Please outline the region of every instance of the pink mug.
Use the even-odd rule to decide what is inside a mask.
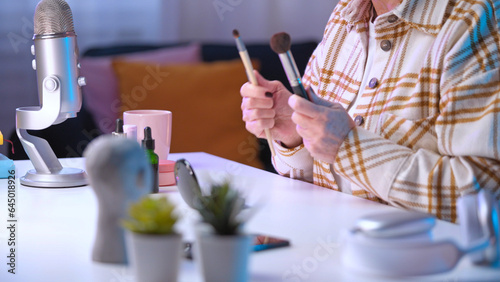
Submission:
[[[124,125],[137,125],[137,140],[140,144],[144,137],[144,128],[148,126],[152,129],[152,136],[155,141],[155,152],[159,157],[160,160],[167,160],[170,149],[172,125],[172,114],[170,111],[162,110],[131,110],[123,113]]]

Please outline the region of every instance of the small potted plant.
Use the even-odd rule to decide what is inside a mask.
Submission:
[[[128,259],[134,271],[136,280],[152,282],[157,281],[177,281],[178,271],[180,263],[182,251],[182,237],[174,231],[173,225],[177,222],[178,218],[174,211],[175,207],[166,197],[144,197],[139,201],[131,205],[128,212],[129,218],[123,220],[122,225],[127,230],[126,235],[126,243]]]
[[[201,267],[205,281],[209,282],[214,281],[248,281],[248,263],[249,257],[252,247],[253,237],[242,232],[241,228],[246,219],[244,215],[245,205],[245,200],[237,190],[231,188],[229,181],[226,181],[221,184],[212,185],[209,194],[205,196],[201,196],[200,200],[196,208],[201,215],[203,223],[198,226],[196,234],[198,246],[198,256],[201,263]]]

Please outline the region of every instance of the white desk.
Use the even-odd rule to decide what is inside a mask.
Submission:
[[[350,227],[357,217],[393,208],[266,172],[204,153],[187,153],[182,154],[171,154],[169,158],[173,160],[185,158],[191,162],[196,171],[210,170],[227,172],[240,176],[241,181],[246,183],[245,190],[250,204],[261,203],[259,211],[246,226],[249,231],[278,236],[290,239],[292,246],[253,254],[250,263],[251,281],[366,281],[375,279],[346,271],[339,264],[338,240],[341,229]],[[7,238],[7,180],[0,180],[0,281],[96,281],[117,282],[134,281],[128,268],[124,266],[96,263],[91,260],[91,251],[95,234],[97,210],[96,201],[91,187],[61,189],[41,189],[22,186],[17,179],[17,234],[16,275],[7,273],[6,257],[8,253]],[[429,280],[438,281],[489,281],[500,280],[500,270],[475,267],[465,257],[454,271],[445,274],[414,278],[415,281]],[[177,203],[184,218],[178,226],[187,240],[193,239],[192,223],[197,216],[182,201],[177,191],[165,193],[168,197]],[[460,235],[458,226],[439,221],[434,232],[435,239],[453,238],[459,241]],[[183,260],[179,281],[202,281],[194,262]],[[30,161],[16,161],[16,179],[23,175],[32,166]],[[63,166],[84,168],[84,159],[62,159]],[[320,258],[314,253],[325,244],[330,244],[327,260],[323,251]],[[298,275],[292,274],[299,269]]]

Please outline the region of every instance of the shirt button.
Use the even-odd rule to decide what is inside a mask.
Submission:
[[[381,49],[384,51],[389,51],[392,47],[392,45],[390,41],[388,40],[383,40],[380,45]]]
[[[399,19],[396,15],[392,14],[394,15],[391,15],[388,17],[388,21],[389,23],[393,23],[397,21]]]
[[[357,115],[354,120],[357,126],[361,126],[364,122],[364,120],[363,116],[359,115]]]
[[[377,87],[378,85],[378,80],[377,78],[374,78],[370,79],[370,80],[368,84],[369,87],[372,88],[372,89]]]

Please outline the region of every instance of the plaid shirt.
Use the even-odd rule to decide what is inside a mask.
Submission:
[[[369,76],[371,80],[364,89],[359,89],[363,78],[368,46],[368,23],[372,7],[371,0],[342,0],[333,11],[326,28],[323,39],[310,59],[303,81],[324,99],[340,103],[347,109],[356,97],[356,105],[348,111],[358,124],[345,139],[333,165],[312,159],[303,145],[289,150],[275,143],[278,154],[272,161],[280,174],[309,181],[313,180],[315,184],[339,191],[331,170],[350,183],[353,195],[409,209],[433,214],[442,219],[456,222],[456,199],[479,188],[490,189],[498,199],[500,192],[500,104],[499,43],[500,1],[486,0],[405,0],[392,11],[377,17],[374,21],[377,46]]]

